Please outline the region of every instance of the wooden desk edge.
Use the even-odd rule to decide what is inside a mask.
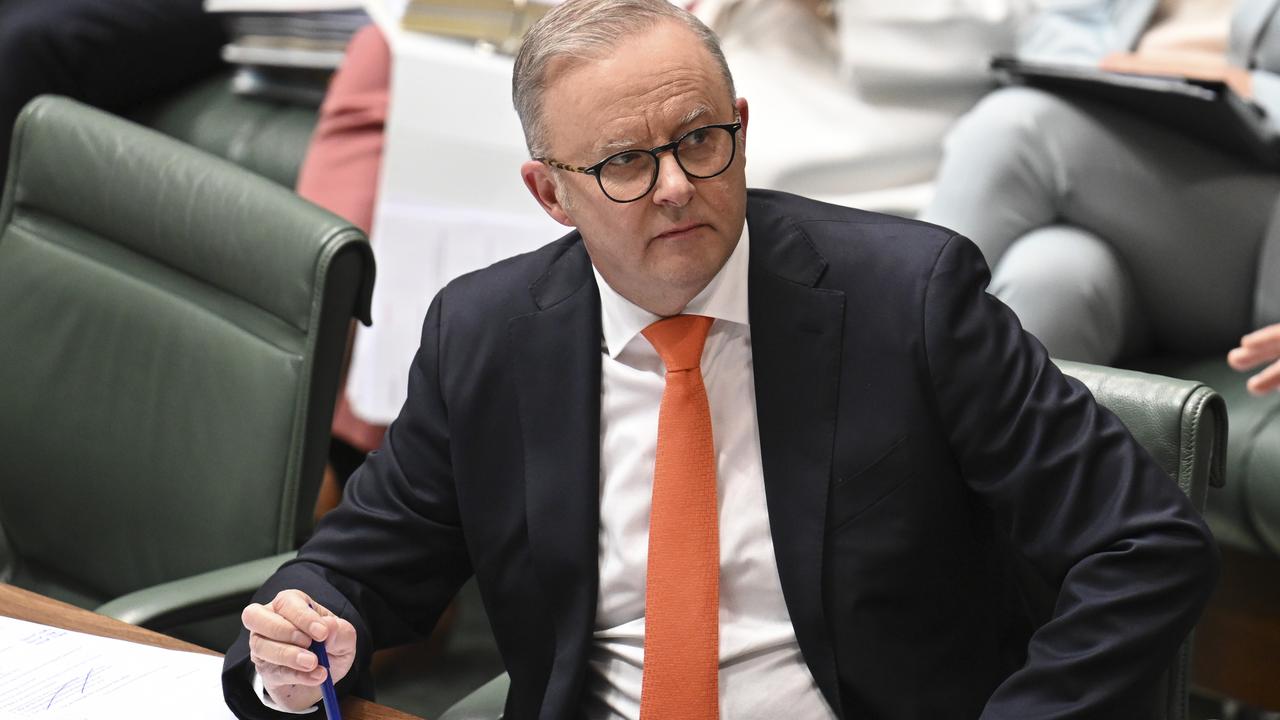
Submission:
[[[144,628],[135,626],[10,585],[0,582],[0,615],[75,631],[169,649],[215,655],[220,653]],[[358,698],[346,698],[342,704],[344,720],[421,720],[415,716]]]

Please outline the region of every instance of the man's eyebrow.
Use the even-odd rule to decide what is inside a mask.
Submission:
[[[683,127],[688,125],[703,115],[712,112],[710,108],[704,105],[700,105],[689,112],[679,122],[678,127]]]
[[[629,138],[610,140],[600,145],[595,149],[601,154],[609,154],[619,151],[641,148],[640,141]],[[682,128],[688,126],[700,117],[712,111],[708,106],[700,105],[684,115],[678,122],[676,128]]]
[[[608,141],[595,148],[602,154],[611,153],[617,151],[639,148],[641,143],[637,140],[626,138]]]

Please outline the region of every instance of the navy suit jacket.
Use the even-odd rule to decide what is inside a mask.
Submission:
[[[758,417],[768,510],[783,592],[804,659],[832,708],[847,718],[1136,718],[1208,597],[1218,561],[1210,533],[1174,483],[1078,382],[1064,378],[1006,307],[985,293],[988,271],[976,247],[942,227],[751,190],[749,300]],[[295,561],[282,568],[258,594],[264,603],[282,588],[299,587],[356,625],[359,663],[339,689],[368,694],[370,650],[428,632],[461,583],[474,573],[511,681],[505,718],[573,718],[581,703],[597,598],[601,325],[598,292],[581,238],[574,232],[551,245],[460,278],[439,293],[428,313],[402,413]],[[270,717],[248,689],[247,641],[243,635],[227,656],[224,681],[230,705],[245,717]]]

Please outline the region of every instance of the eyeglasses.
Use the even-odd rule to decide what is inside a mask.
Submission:
[[[619,203],[633,202],[646,196],[656,184],[659,167],[659,155],[670,150],[681,169],[691,178],[706,179],[722,174],[732,163],[736,155],[736,133],[742,126],[741,122],[703,126],[689,131],[673,142],[647,150],[635,149],[620,151],[589,167],[572,166],[545,157],[533,158],[557,169],[595,176],[602,191],[609,199]]]

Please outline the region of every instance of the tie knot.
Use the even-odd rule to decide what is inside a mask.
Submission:
[[[699,367],[704,344],[713,319],[709,317],[696,315],[677,315],[654,322],[641,332],[658,352],[668,372],[695,369]]]

